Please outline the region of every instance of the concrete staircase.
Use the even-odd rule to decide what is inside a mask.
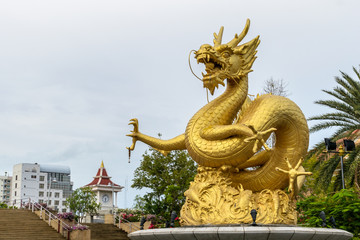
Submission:
[[[8,209],[0,209],[0,240],[10,240],[14,239],[21,240],[48,240],[59,239],[64,240],[64,238],[45,222],[36,215],[30,211],[26,210]]]
[[[91,233],[91,240],[129,240],[129,239],[126,232],[122,230],[111,224],[93,223],[94,224],[86,223],[86,225],[90,227]]]

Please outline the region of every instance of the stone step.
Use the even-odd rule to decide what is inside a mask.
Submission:
[[[94,240],[129,240],[128,236],[127,238],[127,233],[122,230],[111,224],[106,224],[95,223],[91,224],[87,224],[91,230],[91,239]]]
[[[0,209],[0,239],[9,240],[29,240],[33,239],[44,240],[51,240],[60,239],[64,240],[64,238],[45,222],[32,212],[28,210],[4,209]]]

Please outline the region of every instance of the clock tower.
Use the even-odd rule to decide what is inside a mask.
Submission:
[[[89,187],[93,190],[92,191],[96,193],[97,198],[97,202],[101,204],[100,215],[112,213],[112,212],[116,207],[117,209],[117,193],[120,192],[123,187],[117,184],[116,184],[109,179],[112,177],[109,177],[102,161],[101,164],[100,168],[98,169],[97,173],[92,182],[84,186]]]

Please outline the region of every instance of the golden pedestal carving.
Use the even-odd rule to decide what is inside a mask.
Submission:
[[[199,166],[197,174],[189,189],[185,193],[186,201],[181,210],[181,225],[221,224],[228,224],[249,223],[253,222],[250,212],[253,208],[257,210],[257,221],[266,224],[296,224],[297,221],[296,202],[290,199],[284,191],[278,189],[274,190],[266,189],[255,193],[250,190],[244,190],[241,184],[234,186],[231,180],[233,174],[236,174],[231,167],[211,168]]]

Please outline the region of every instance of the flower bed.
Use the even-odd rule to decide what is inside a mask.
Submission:
[[[148,229],[158,228],[162,228],[169,227],[170,223],[170,219],[169,218],[167,222],[167,219],[161,216],[158,216],[154,214],[145,214],[139,210],[129,209],[119,209],[118,212],[122,218],[130,222],[138,223],[140,224],[136,226],[140,226],[141,219],[144,215],[148,227],[145,227],[145,229],[150,228]],[[180,226],[178,217],[176,217],[174,223],[174,227],[178,227]]]

